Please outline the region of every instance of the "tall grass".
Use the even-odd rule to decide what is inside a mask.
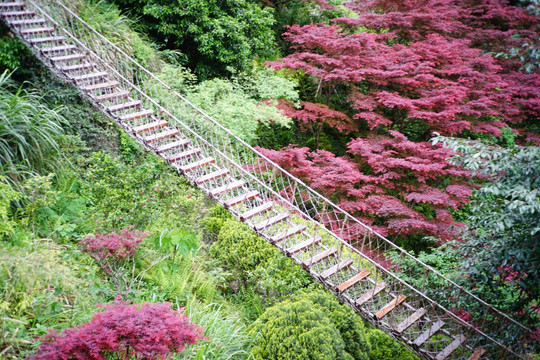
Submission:
[[[199,341],[199,344],[186,349],[175,359],[182,360],[237,360],[252,359],[250,350],[252,341],[251,336],[247,334],[246,328],[239,318],[230,314],[226,314],[224,310],[220,305],[216,304],[203,305],[196,301],[191,300],[188,304],[185,314],[189,316],[193,322],[203,327],[205,334],[209,339]]]
[[[46,106],[37,90],[26,90],[21,86],[17,87],[11,79],[11,74],[6,70],[0,77],[0,173],[6,175],[13,180],[35,172],[41,172],[48,169],[52,169],[57,160],[60,143],[63,133],[62,124],[68,123],[61,114],[61,108],[52,109]]]

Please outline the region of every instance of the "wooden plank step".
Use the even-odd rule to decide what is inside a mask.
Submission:
[[[173,137],[179,134],[179,131],[176,129],[170,129],[172,130],[167,130],[163,132],[147,136],[144,139],[145,142],[149,143],[167,138]]]
[[[364,294],[360,297],[355,302],[357,306],[361,306],[371,299],[386,288],[387,284],[383,281],[381,282],[376,284],[374,288],[369,290]]]
[[[390,302],[381,309],[375,314],[375,317],[380,320],[381,319],[391,311],[403,302],[407,297],[404,295],[399,295],[399,296]]]
[[[160,153],[163,152],[171,150],[176,148],[183,147],[190,144],[192,140],[188,139],[181,139],[176,141],[165,144],[162,145],[156,148],[156,152]]]
[[[35,38],[31,38],[27,40],[27,41],[33,45],[48,43],[57,43],[65,41],[65,37],[63,36],[51,36],[49,37]]]
[[[434,360],[445,360],[457,349],[466,341],[466,337],[464,335],[460,334],[456,336],[456,337],[452,342],[439,353],[437,355]]]
[[[312,246],[314,246],[321,242],[321,238],[317,236],[313,236],[306,240],[287,249],[286,250],[287,253],[291,255],[295,254],[308,248]]]
[[[215,163],[215,159],[212,157],[208,157],[193,163],[183,166],[179,167],[182,172],[188,172],[193,170],[199,168],[206,166],[210,164]]]
[[[196,184],[200,185],[206,182],[225,176],[229,174],[231,172],[227,169],[221,169],[214,172],[202,176],[195,180]]]
[[[20,33],[23,35],[29,35],[43,33],[50,33],[54,32],[55,28],[53,27],[40,27],[38,28],[28,28],[20,30]]]
[[[71,51],[76,49],[76,46],[71,44],[69,45],[56,46],[40,48],[40,51],[44,54],[55,53],[60,52],[64,52]]]
[[[256,231],[261,231],[269,227],[286,219],[289,217],[289,213],[281,213],[279,214],[274,216],[268,219],[262,221],[255,225],[254,227]]]
[[[16,7],[24,8],[27,5],[23,2],[4,2],[0,3],[0,9],[2,9]]]
[[[119,117],[120,121],[129,121],[138,119],[152,116],[155,112],[152,110],[141,110],[143,111],[123,115]],[[160,139],[155,139],[151,141],[159,140]]]
[[[59,56],[50,58],[50,62],[51,61],[54,63],[58,62],[71,61],[84,59],[86,56],[86,54],[82,53],[78,53],[76,54],[72,54],[63,56]]]
[[[174,162],[184,158],[190,157],[198,154],[202,152],[202,149],[198,148],[195,148],[173,154],[167,157],[168,162]]]
[[[443,321],[439,320],[433,324],[429,329],[425,331],[417,338],[416,338],[412,344],[414,346],[419,347],[425,343],[445,325]]]
[[[256,190],[252,190],[232,198],[226,201],[225,200],[224,206],[227,208],[252,199],[260,195],[260,193]]]
[[[302,265],[304,268],[308,268],[328,258],[337,254],[337,249],[333,247],[332,247],[318,254],[317,254],[310,258],[303,261]]]
[[[95,97],[95,100],[98,102],[110,101],[118,99],[122,99],[128,97],[130,93],[131,92],[127,91],[122,90],[122,91],[115,92],[101,95]]]
[[[139,106],[143,103],[142,102],[141,100],[132,100],[134,101],[129,101],[109,106],[106,107],[106,110],[110,112],[114,112],[134,108]]]
[[[240,220],[245,221],[253,217],[266,211],[267,211],[272,208],[274,204],[270,201],[256,207],[240,215]]]
[[[333,266],[322,273],[320,275],[322,279],[326,280],[337,273],[338,272],[349,267],[353,264],[353,260],[349,258],[349,259],[342,260],[341,262]]]
[[[347,290],[366,278],[370,275],[370,270],[363,270],[348,280],[339,285],[337,288],[339,292],[343,292]]]
[[[486,353],[486,349],[482,348],[478,348],[472,355],[468,360],[478,360]]]
[[[1,16],[5,18],[12,17],[32,17],[36,15],[35,11],[11,11],[9,12],[4,12],[0,13]]]
[[[93,80],[100,79],[104,78],[108,76],[108,72],[95,72],[83,75],[73,76],[72,79],[77,82],[80,82]]]
[[[231,183],[215,188],[210,191],[210,195],[213,197],[220,195],[224,193],[241,187],[245,185],[246,183],[245,181],[241,180],[236,180]]]
[[[159,120],[161,121],[157,121],[135,127],[131,130],[137,134],[139,134],[148,131],[164,127],[168,125],[168,122],[163,120]]]
[[[93,68],[97,65],[94,63],[85,63],[83,64],[76,64],[72,65],[60,66],[59,69],[65,72],[73,71],[82,70]]]
[[[115,81],[110,81],[108,82],[100,83],[96,84],[92,84],[83,86],[83,90],[89,92],[93,91],[97,91],[109,89],[119,86],[119,82]]]
[[[403,333],[406,330],[415,323],[419,320],[426,314],[426,310],[424,308],[420,308],[417,310],[411,315],[406,319],[399,324],[393,331],[399,334]]]
[[[305,230],[306,229],[306,225],[302,224],[293,227],[289,229],[270,238],[270,243],[274,244],[299,233]]]
[[[34,19],[29,19],[11,20],[7,20],[10,25],[15,26],[25,26],[25,25],[29,26],[38,25],[45,25],[47,21],[43,18],[32,18]]]

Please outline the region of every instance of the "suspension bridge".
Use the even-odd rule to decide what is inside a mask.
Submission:
[[[0,17],[7,25],[45,65],[59,77],[74,85],[82,95],[145,148],[164,159],[182,175],[306,270],[317,280],[365,319],[397,340],[421,358],[428,360],[526,359],[528,349],[535,346],[532,331],[414,257],[349,214],[261,154],[195,106],[80,18],[76,10],[57,0],[0,1]],[[399,266],[405,262],[414,266]]]

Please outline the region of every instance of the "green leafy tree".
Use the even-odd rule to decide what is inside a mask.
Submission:
[[[173,1],[157,0],[139,0],[135,1],[121,0],[115,1],[141,18],[144,26],[153,35],[170,49],[179,49],[188,55],[190,66],[194,68],[197,75],[204,78],[245,69],[249,67],[252,59],[257,56],[267,56],[269,49],[273,49],[274,35],[272,28],[274,21],[272,8],[266,7],[261,7],[258,2],[251,0],[214,0],[210,1],[194,0],[177,0]]]
[[[441,137],[436,137],[433,142],[440,141],[459,154],[452,159],[455,163],[468,169],[489,180],[473,196],[469,209],[467,220],[470,230],[466,235],[467,242],[460,249],[466,256],[462,261],[466,272],[469,285],[495,304],[519,317],[526,323],[538,325],[538,306],[540,299],[540,147],[514,146],[510,148],[504,148],[479,142]]]
[[[286,117],[274,106],[259,101],[252,98],[246,93],[242,87],[228,80],[214,79],[200,83],[187,97],[194,103],[201,108],[236,135],[249,143],[253,144],[257,138],[257,129],[260,124],[264,124],[271,123],[279,125],[283,128],[288,128],[292,121]],[[268,91],[268,87],[255,83],[261,95],[280,95]],[[279,82],[273,82],[277,85]]]

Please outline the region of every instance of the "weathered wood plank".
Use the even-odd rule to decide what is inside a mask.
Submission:
[[[417,310],[411,315],[406,319],[399,324],[394,330],[396,333],[401,334],[416,322],[422,318],[426,313],[426,310],[423,308],[421,308]]]
[[[339,292],[343,292],[347,290],[366,278],[370,275],[370,271],[366,269],[357,274],[348,280],[339,285],[337,288]]]
[[[466,341],[466,337],[461,334],[456,336],[456,338],[435,357],[435,360],[445,360],[457,349]]]
[[[229,174],[231,170],[225,169],[221,169],[216,171],[197,178],[195,182],[199,185],[200,185],[204,183],[218,178],[223,177]],[[159,153],[159,148],[158,151]]]
[[[478,360],[485,354],[487,350],[483,348],[478,348],[472,355],[468,360]]]
[[[144,140],[145,142],[149,143],[171,137],[173,137],[179,134],[179,132],[176,128],[171,130],[166,130],[166,131],[155,134],[150,135],[145,137]]]
[[[332,247],[310,258],[303,261],[302,265],[306,268],[308,268],[328,258],[337,254],[337,249],[333,247]]]
[[[357,306],[361,306],[371,299],[387,287],[386,283],[384,281],[375,285],[375,287],[364,294],[356,300],[356,304]]]
[[[255,190],[253,190],[237,196],[226,201],[225,200],[224,206],[227,208],[236,205],[240,203],[254,198],[260,195],[259,191]]]
[[[426,342],[445,325],[443,321],[439,320],[433,324],[430,328],[422,333],[413,343],[413,345],[419,347],[425,343]]]
[[[349,259],[342,260],[341,262],[324,271],[324,272],[320,274],[321,278],[325,280],[336,274],[338,272],[349,267],[353,264],[353,260],[349,258]]]
[[[286,248],[286,252],[292,255],[304,250],[321,242],[322,239],[318,236],[314,236],[306,240],[287,249]]]
[[[188,172],[196,169],[202,167],[209,165],[215,162],[215,159],[212,157],[208,157],[203,159],[187,165],[183,166],[180,167],[180,170],[184,172]]]
[[[240,215],[241,220],[244,221],[250,219],[250,218],[269,210],[270,209],[274,206],[274,203],[270,201],[256,207]]]
[[[217,196],[232,190],[237,189],[245,185],[246,183],[245,181],[241,180],[237,180],[232,182],[213,189],[210,191],[210,195],[213,197]]]
[[[269,227],[286,219],[289,217],[289,213],[281,213],[279,214],[274,216],[268,219],[262,221],[255,225],[254,227],[256,231],[261,231]]]
[[[396,307],[404,301],[407,297],[403,295],[400,295],[386,305],[375,314],[376,317],[380,320]]]
[[[270,242],[274,244],[294,235],[299,233],[305,230],[307,228],[306,227],[303,223],[302,225],[298,225],[291,228],[290,228],[284,232],[278,234],[274,236],[270,239]]]

